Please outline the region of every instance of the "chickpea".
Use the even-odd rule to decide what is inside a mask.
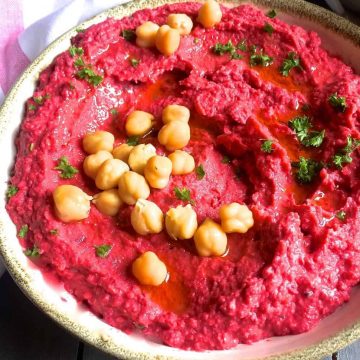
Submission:
[[[86,175],[93,179],[95,179],[98,171],[101,166],[105,161],[113,158],[112,154],[107,151],[102,150],[98,152],[90,155],[85,158],[83,164],[83,168]]]
[[[162,284],[166,279],[168,274],[166,266],[158,257],[154,252],[148,251],[141,255],[133,262],[132,267],[132,272],[135,278],[143,285],[147,285],[158,286]]]
[[[90,210],[90,200],[93,198],[84,192],[78,187],[71,185],[60,185],[54,190],[53,194],[53,198],[55,206],[55,211],[57,216],[61,221],[66,222],[78,221],[87,218],[89,214]]]
[[[142,24],[136,28],[136,43],[139,47],[143,48],[147,48],[155,46],[155,41],[156,35],[159,29],[158,25],[150,21],[147,21]]]
[[[127,163],[128,161],[129,155],[132,150],[134,147],[127,144],[122,144],[116,147],[115,147],[112,153],[113,157],[116,159],[122,160],[123,162]]]
[[[236,202],[221,206],[219,213],[220,213],[221,223],[222,229],[227,233],[231,233],[235,232],[242,233],[246,233],[254,224],[253,216],[251,211],[246,205],[242,205]]]
[[[83,139],[83,147],[86,152],[90,154],[94,154],[100,151],[101,150],[107,151],[111,153],[113,149],[114,139],[115,141],[114,136],[112,133],[104,131],[94,131],[96,132],[86,134]]]
[[[190,17],[185,14],[170,14],[167,18],[167,23],[171,28],[176,29],[179,31],[180,35],[186,35],[190,34],[191,31],[193,26],[193,23]]]
[[[129,205],[134,205],[138,199],[147,199],[150,194],[150,189],[145,179],[142,175],[132,171],[128,171],[123,174],[120,179],[118,184],[119,190],[119,195],[122,201]]]
[[[221,226],[212,220],[207,218],[198,228],[194,236],[195,245],[200,256],[219,256],[223,255],[226,251],[227,247],[227,237]]]
[[[172,169],[172,163],[168,158],[164,156],[159,156],[157,155],[150,158],[147,163],[144,169],[144,175],[150,186],[157,189],[161,189],[165,188],[168,184]]]
[[[140,174],[143,174],[146,164],[150,158],[156,155],[156,151],[155,147],[151,144],[140,144],[135,146],[132,150],[129,155],[128,162],[129,165],[132,170]]]
[[[126,124],[125,126],[126,132],[128,136],[142,136],[149,132],[151,130],[152,124],[154,120],[154,116],[152,114],[142,111],[136,110],[129,114],[129,115],[126,120]]]
[[[180,105],[173,104],[167,106],[163,109],[162,116],[163,123],[166,124],[170,122],[175,120],[182,121],[188,123],[190,118],[190,111],[187,107]]]
[[[194,170],[195,166],[195,161],[192,155],[182,150],[177,150],[168,156],[172,163],[172,175],[182,175],[191,173]]]
[[[122,174],[129,170],[128,165],[122,161],[117,159],[109,159],[104,162],[99,169],[95,179],[95,183],[97,187],[102,190],[106,190],[111,189],[116,187]]]
[[[135,231],[141,235],[154,234],[160,233],[163,230],[164,216],[160,208],[154,203],[150,201],[143,199],[138,199],[131,213],[131,223]]]
[[[222,14],[220,6],[215,0],[207,0],[199,9],[197,21],[202,24],[204,28],[210,28],[219,23],[220,23],[222,16]]]
[[[156,38],[155,43],[156,47],[163,55],[167,56],[171,55],[176,52],[180,44],[180,34],[178,30],[174,29],[167,25],[162,25],[158,31],[156,35]]]
[[[95,195],[92,202],[94,203],[96,207],[102,214],[110,216],[115,216],[119,211],[119,210],[123,203],[119,196],[118,191],[117,189],[109,189],[111,190],[106,190],[99,193]]]
[[[192,238],[198,226],[196,212],[192,208],[190,204],[189,204],[184,207],[180,205],[175,208],[170,208],[166,214],[165,223],[166,229],[170,237],[176,240],[180,239],[183,240]]]
[[[182,121],[174,120],[164,125],[159,132],[158,136],[158,140],[161,144],[165,146],[168,151],[173,151],[185,147],[188,143],[190,139],[190,128],[188,124]]]

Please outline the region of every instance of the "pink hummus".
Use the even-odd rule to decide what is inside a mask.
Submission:
[[[197,350],[230,348],[240,343],[251,343],[267,337],[306,332],[349,299],[351,289],[360,280],[360,212],[359,149],[352,151],[352,161],[341,168],[325,165],[309,184],[298,183],[293,163],[304,157],[328,164],[345,145],[348,137],[360,139],[360,78],[337,57],[324,50],[317,34],[266,16],[262,10],[246,5],[232,9],[224,8],[222,22],[213,29],[205,29],[195,21],[200,4],[182,3],[141,11],[121,20],[109,19],[82,32],[72,39],[72,44],[83,49],[82,60],[104,79],[97,87],[76,76],[76,58],[67,51],[59,55],[48,68],[41,73],[34,97],[28,100],[27,109],[16,143],[18,151],[11,181],[20,190],[8,200],[7,209],[18,229],[27,224],[29,230],[20,240],[25,250],[38,247],[40,255],[31,259],[46,273],[55,274],[74,297],[107,323],[128,333],[136,331],[170,346]],[[218,208],[223,204],[234,202],[246,203],[253,212],[255,224],[246,234],[228,234],[229,251],[224,257],[206,258],[198,256],[192,240],[174,242],[164,231],[157,235],[141,236],[135,233],[130,223],[131,206],[124,206],[117,217],[104,216],[93,205],[89,217],[84,221],[66,224],[55,218],[51,193],[59,184],[74,184],[91,195],[98,192],[93,181],[82,172],[82,164],[86,155],[81,146],[83,135],[96,129],[105,129],[115,134],[117,145],[126,141],[124,123],[128,113],[136,109],[152,113],[156,118],[155,130],[140,142],[155,144],[158,154],[169,154],[157,141],[157,133],[161,125],[161,111],[167,104],[184,104],[191,109],[191,141],[185,149],[193,155],[197,165],[203,164],[205,177],[199,180],[195,173],[183,176],[172,176],[169,185],[163,190],[152,189],[150,197],[165,213],[169,208],[185,203],[174,195],[174,187],[189,189],[200,224],[207,216],[219,222]],[[142,49],[121,36],[122,30],[132,30],[148,19],[163,25],[169,13],[186,13],[193,19],[194,28],[190,35],[182,36],[180,47],[173,56],[165,57],[155,49]],[[170,279],[159,287],[140,286],[131,273],[131,263],[144,251],[154,251],[169,269]],[[304,147],[288,124],[289,119],[308,115],[315,130],[325,129],[324,142],[318,147]],[[247,51],[237,50],[242,59],[231,59],[230,54],[216,55],[211,48],[217,43],[239,43],[246,38]],[[54,168],[63,155],[80,171],[72,179],[62,179]],[[251,44],[273,58],[270,66],[249,66]],[[293,68],[286,77],[278,71],[290,52],[297,53],[303,68]],[[327,100],[334,92],[346,98],[346,111],[337,111]],[[111,253],[106,258],[96,257],[95,245],[112,244]],[[271,154],[260,150],[265,138],[273,141]],[[263,30],[266,22],[273,27],[273,34]],[[140,61],[135,67],[131,62],[132,57]]]

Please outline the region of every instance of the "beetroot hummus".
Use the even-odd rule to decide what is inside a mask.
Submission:
[[[360,78],[338,58],[325,51],[317,34],[278,20],[274,12],[268,13],[249,5],[222,9],[222,21],[213,28],[205,29],[196,20],[200,3],[181,3],[138,12],[121,20],[109,19],[77,34],[72,40],[72,48],[56,57],[52,64],[41,73],[35,93],[27,102],[26,113],[16,143],[18,152],[9,190],[7,209],[19,231],[19,238],[26,254],[45,272],[55,274],[73,296],[106,322],[128,333],[136,331],[170,346],[195,350],[231,348],[239,343],[251,343],[267,337],[305,332],[349,299],[351,289],[360,280],[360,193],[358,140],[360,136]],[[91,196],[98,192],[93,181],[83,173],[82,164],[86,155],[81,144],[85,134],[96,129],[110,131],[115,135],[116,145],[127,141],[124,125],[127,114],[136,109],[154,114],[156,122],[153,131],[139,142],[153,144],[160,155],[169,153],[158,143],[157,134],[161,126],[161,111],[167,104],[181,104],[191,109],[191,139],[185,150],[192,154],[197,166],[202,165],[203,173],[171,177],[169,185],[163,190],[152,189],[149,199],[157,204],[164,213],[170,208],[188,203],[174,195],[174,188],[188,189],[200,224],[207,216],[218,222],[220,205],[236,202],[249,205],[254,217],[254,226],[245,234],[228,234],[228,251],[223,257],[200,257],[192,240],[174,241],[164,231],[155,235],[139,236],[129,223],[132,206],[123,206],[116,217],[102,215],[93,204],[88,219],[71,223],[62,223],[54,213],[52,193],[59,184],[75,184]],[[182,36],[179,48],[173,55],[165,57],[154,48],[139,48],[132,38],[132,30],[148,20],[163,25],[169,13],[185,13],[193,19],[194,27],[190,35]],[[144,251],[154,251],[167,267],[170,278],[159,287],[139,285],[131,272],[131,264]],[[64,156],[75,169],[66,180],[56,167]],[[111,251],[104,257],[98,256],[95,249],[104,244],[111,245]]]

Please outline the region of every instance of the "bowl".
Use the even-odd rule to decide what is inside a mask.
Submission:
[[[225,359],[318,359],[339,349],[360,338],[360,288],[356,287],[352,290],[351,300],[322,321],[309,332],[297,335],[270,338],[250,345],[239,345],[231,350],[199,352],[179,350],[145,339],[139,334],[128,335],[117,329],[109,326],[82,306],[66,291],[60,283],[48,275],[44,275],[25,255],[16,237],[16,229],[5,209],[5,196],[0,198],[0,251],[7,269],[23,292],[41,309],[59,324],[83,340],[98,348],[115,356],[128,359],[188,359],[194,360],[206,358],[208,360]],[[323,41],[323,46],[333,54],[340,56],[360,74],[360,64],[358,60],[360,53],[360,29],[346,20],[323,9],[300,0],[252,0],[255,5],[266,8],[276,8],[279,13],[279,18],[289,23],[296,24],[318,32]],[[23,114],[24,102],[32,95],[39,73],[49,65],[55,56],[68,48],[70,38],[77,34],[74,28],[54,42],[27,68],[8,95],[0,111],[0,152],[3,156],[0,166],[0,193],[5,194],[9,174],[13,164],[15,153],[14,142]],[[106,11],[83,23],[83,28],[102,21],[109,16],[120,18],[146,7],[154,7],[168,3],[180,2],[178,0],[139,0]],[[239,0],[229,1],[221,0],[226,6],[233,6],[246,2]]]

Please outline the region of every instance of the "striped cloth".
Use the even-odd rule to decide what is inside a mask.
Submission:
[[[102,11],[130,0],[0,0],[0,106],[3,101],[4,97],[22,72],[48,45],[62,34],[71,28]],[[0,276],[4,273],[4,268],[0,261]]]

